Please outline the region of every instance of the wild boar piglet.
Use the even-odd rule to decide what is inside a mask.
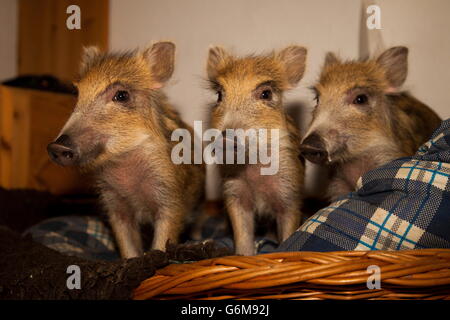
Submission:
[[[393,47],[382,53],[378,58],[359,61],[342,61],[332,53],[328,53],[318,83],[313,87],[316,97],[316,102],[311,123],[302,142],[300,154],[313,163],[329,166],[331,174],[327,197],[332,200],[342,195],[354,190],[359,177],[368,171],[394,159],[415,154],[420,145],[426,141],[441,122],[439,116],[427,106],[406,92],[400,90],[406,78],[408,66],[407,58],[409,50],[405,47]]]
[[[78,99],[75,109],[56,140],[48,146],[48,152],[52,160],[63,166],[75,165],[93,174],[104,206],[106,210],[122,256],[127,259],[143,254],[143,248],[140,227],[143,223],[152,223],[154,227],[153,249],[165,250],[166,241],[176,242],[186,218],[202,197],[204,184],[204,165],[174,164],[171,159],[171,150],[175,143],[171,141],[172,131],[179,128],[185,128],[193,134],[192,129],[182,121],[178,113],[174,110],[161,89],[173,74],[175,46],[170,42],[157,42],[145,50],[122,53],[101,53],[96,47],[90,47],[85,50],[82,60],[80,79],[76,84],[78,91]]]
[[[212,47],[209,52],[207,67],[207,74],[213,91],[217,93],[217,101],[211,107],[211,127],[222,132],[224,143],[223,149],[226,154],[224,163],[219,165],[223,183],[224,199],[234,232],[235,250],[237,254],[250,255],[255,254],[255,228],[256,218],[266,217],[275,222],[279,241],[283,241],[299,227],[301,212],[304,165],[300,159],[298,149],[300,141],[298,129],[292,119],[288,116],[283,108],[283,92],[295,86],[303,76],[307,50],[299,46],[289,46],[283,50],[269,54],[243,57],[235,57],[220,47]],[[269,158],[263,160],[261,152],[266,152]],[[231,150],[232,157],[228,157]]]

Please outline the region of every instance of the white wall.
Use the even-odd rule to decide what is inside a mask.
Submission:
[[[450,1],[446,0],[385,0],[379,2],[382,12],[382,34],[387,46],[398,45],[405,45],[410,48],[409,59],[409,74],[404,87],[409,90],[418,98],[434,109],[442,118],[450,118]]]
[[[191,124],[196,120],[206,120],[206,106],[215,96],[204,89],[205,65],[208,47],[213,44],[220,44],[240,54],[268,51],[294,43],[303,45],[309,48],[306,74],[299,86],[287,95],[287,102],[298,102],[303,105],[302,124],[307,125],[312,104],[312,95],[307,89],[317,78],[325,53],[330,50],[337,52],[344,58],[357,58],[359,50],[359,31],[362,1],[358,0],[224,0],[111,0],[110,25],[110,43],[112,49],[130,49],[157,40],[173,40],[177,46],[177,66],[171,85],[165,90],[186,121]],[[386,46],[407,45],[410,49],[410,73],[405,87],[411,90],[415,96],[430,105],[444,118],[450,117],[449,97],[450,69],[450,18],[450,0],[382,0],[376,2],[382,9],[382,35]],[[216,181],[211,175],[208,182],[208,195],[212,199],[218,195]],[[310,191],[319,188],[314,175],[310,174],[307,182]]]
[[[1,0],[0,3],[0,81],[16,76],[17,68],[16,58],[17,52],[17,0]]]

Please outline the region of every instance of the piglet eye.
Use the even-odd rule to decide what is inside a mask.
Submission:
[[[122,102],[127,102],[129,99],[129,92],[128,92],[124,90],[121,90],[117,91],[113,98],[113,101]]]
[[[353,104],[355,104],[359,105],[367,103],[368,99],[367,95],[363,94],[358,95],[355,99],[354,98]]]
[[[217,102],[221,102],[222,100],[222,91],[217,91]]]
[[[265,90],[261,92],[260,99],[265,100],[271,100],[272,98],[272,91],[268,89]]]

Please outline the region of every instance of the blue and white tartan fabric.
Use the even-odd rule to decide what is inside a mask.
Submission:
[[[76,256],[91,260],[117,260],[120,256],[116,249],[113,235],[110,229],[98,217],[82,216],[62,216],[45,220],[24,232],[24,235],[30,234],[35,241],[55,250],[71,256]]]
[[[414,156],[395,160],[369,172],[359,179],[356,191],[339,198],[329,206],[319,211],[309,219],[289,238],[279,247],[276,251],[326,251],[349,250],[396,250],[430,248],[450,248],[450,119],[447,119],[435,132],[429,141],[422,145]]]

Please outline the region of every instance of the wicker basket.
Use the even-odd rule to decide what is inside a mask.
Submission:
[[[134,293],[134,299],[291,299],[336,299],[343,300],[366,299],[450,299],[450,249],[424,249],[422,250],[396,251],[370,251],[320,252],[287,252],[266,254],[248,257],[240,256],[231,256],[205,260],[193,263],[173,264],[157,271],[154,276],[143,281]],[[368,289],[368,279],[374,274],[367,269],[374,265],[379,267],[381,278],[381,289]]]

